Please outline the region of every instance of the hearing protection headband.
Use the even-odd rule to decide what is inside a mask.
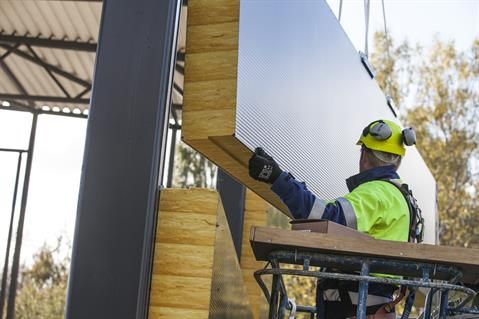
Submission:
[[[382,120],[374,121],[364,128],[362,134],[365,138],[369,134],[377,140],[382,141],[389,139],[392,135],[392,131],[388,124]],[[413,128],[406,128],[401,131],[402,138],[402,142],[407,146],[411,146],[416,144],[416,137],[415,132]]]

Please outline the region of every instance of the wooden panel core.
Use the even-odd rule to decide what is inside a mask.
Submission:
[[[170,318],[208,318],[209,312],[214,255],[217,214],[220,203],[217,192],[205,189],[163,189],[160,196],[159,220],[156,239],[150,301],[149,318],[155,319]]]

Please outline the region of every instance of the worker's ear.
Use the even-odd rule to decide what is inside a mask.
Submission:
[[[366,152],[364,148],[361,148],[361,153],[359,162],[360,172],[361,172],[367,169],[369,164],[368,158],[365,154],[365,152]]]

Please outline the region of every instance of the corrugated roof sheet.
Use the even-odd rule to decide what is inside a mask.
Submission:
[[[56,81],[62,85],[70,97],[75,97],[86,89],[87,83],[91,83],[95,56],[94,52],[44,47],[33,45],[29,47],[25,44],[21,44],[18,49],[23,55],[13,52],[3,60],[4,64],[18,80],[23,89],[19,87],[4,68],[0,75],[0,93],[44,96],[67,97]],[[0,35],[21,36],[33,38],[97,43],[98,33],[101,14],[101,2],[66,1],[17,1],[8,0],[0,2]],[[54,72],[54,77],[43,67],[30,59],[26,59],[24,55],[36,56],[46,63],[71,74],[84,82],[80,84]],[[45,105],[62,109],[67,108],[71,111],[77,107],[82,111],[88,108],[88,104],[79,104],[75,105],[70,103],[41,101],[34,104],[37,109]],[[1,42],[4,46],[0,47],[0,56],[9,49],[5,45],[12,46],[12,42]],[[89,98],[89,93],[81,97]],[[19,103],[25,104],[25,101],[18,100]]]
[[[36,44],[27,45],[24,39],[50,39],[56,41],[65,41],[87,43],[97,43],[102,6],[102,2],[80,1],[69,1],[1,0],[0,5],[0,36],[13,36],[18,38],[20,42],[11,42],[12,37],[0,39],[0,58],[16,43],[20,43],[18,48],[3,59],[3,67],[0,60],[0,94],[8,94],[36,96],[90,98],[90,92],[80,96],[92,81],[95,56],[95,52],[52,47]],[[88,109],[88,104],[80,103],[37,101],[33,105],[25,99],[16,100],[17,104],[29,105],[38,108],[47,107],[78,113]],[[173,91],[173,103],[181,105],[182,99],[183,75],[177,70],[175,74],[175,82],[178,89]],[[182,14],[178,45],[178,51],[184,52],[186,28],[186,9]],[[41,65],[35,62],[36,56],[47,65],[69,74],[66,75],[53,71],[48,71]],[[9,70],[18,81],[12,78]],[[5,97],[0,101],[8,101]],[[11,98],[10,102],[15,103]]]

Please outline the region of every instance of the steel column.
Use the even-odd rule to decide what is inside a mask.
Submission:
[[[357,318],[360,319],[365,319],[366,317],[367,300],[368,290],[368,281],[362,279],[359,283],[359,292],[357,308]],[[361,271],[361,276],[368,276],[369,274],[369,265],[367,261],[363,261]]]
[[[440,307],[439,314],[439,319],[445,319],[447,318],[448,308],[448,292],[447,290],[442,290],[444,291],[441,291]]]
[[[12,199],[12,206],[9,227],[7,238],[7,244],[2,277],[0,291],[0,318],[4,317],[3,316],[3,312],[6,295],[7,280],[9,261],[10,251],[11,239],[13,232],[13,227],[14,219],[17,197],[21,167],[22,159],[22,153],[25,151],[19,150],[8,150],[0,149],[0,151],[14,152],[18,152],[18,157],[16,174],[14,186],[14,191]]]
[[[269,302],[269,314],[268,318],[271,319],[278,319],[278,315],[280,310],[278,304],[279,300],[280,286],[280,275],[273,275],[272,282],[271,290],[271,294]],[[278,263],[273,261],[271,265],[276,265],[279,267]]]
[[[7,312],[6,319],[14,319],[15,309],[15,301],[18,282],[19,269],[21,248],[22,244],[24,223],[29,189],[31,170],[34,150],[36,133],[38,114],[34,113],[32,117],[32,122],[26,163],[24,179],[21,202],[16,237],[10,280],[10,284],[8,297]]]
[[[431,288],[426,297],[425,304],[425,306],[423,314],[423,318],[425,319],[429,319],[431,318],[432,310],[432,306],[434,294],[436,293],[437,289],[433,288]]]
[[[177,28],[179,20],[180,0],[105,0],[103,7],[88,124],[76,222],[66,308],[66,319],[147,318],[159,188],[163,169],[165,143],[174,69]]]
[[[222,169],[218,168],[217,181],[217,189],[220,194],[230,230],[237,255],[239,261],[241,254],[241,250],[243,230],[243,226],[245,202],[245,187],[227,174]]]

